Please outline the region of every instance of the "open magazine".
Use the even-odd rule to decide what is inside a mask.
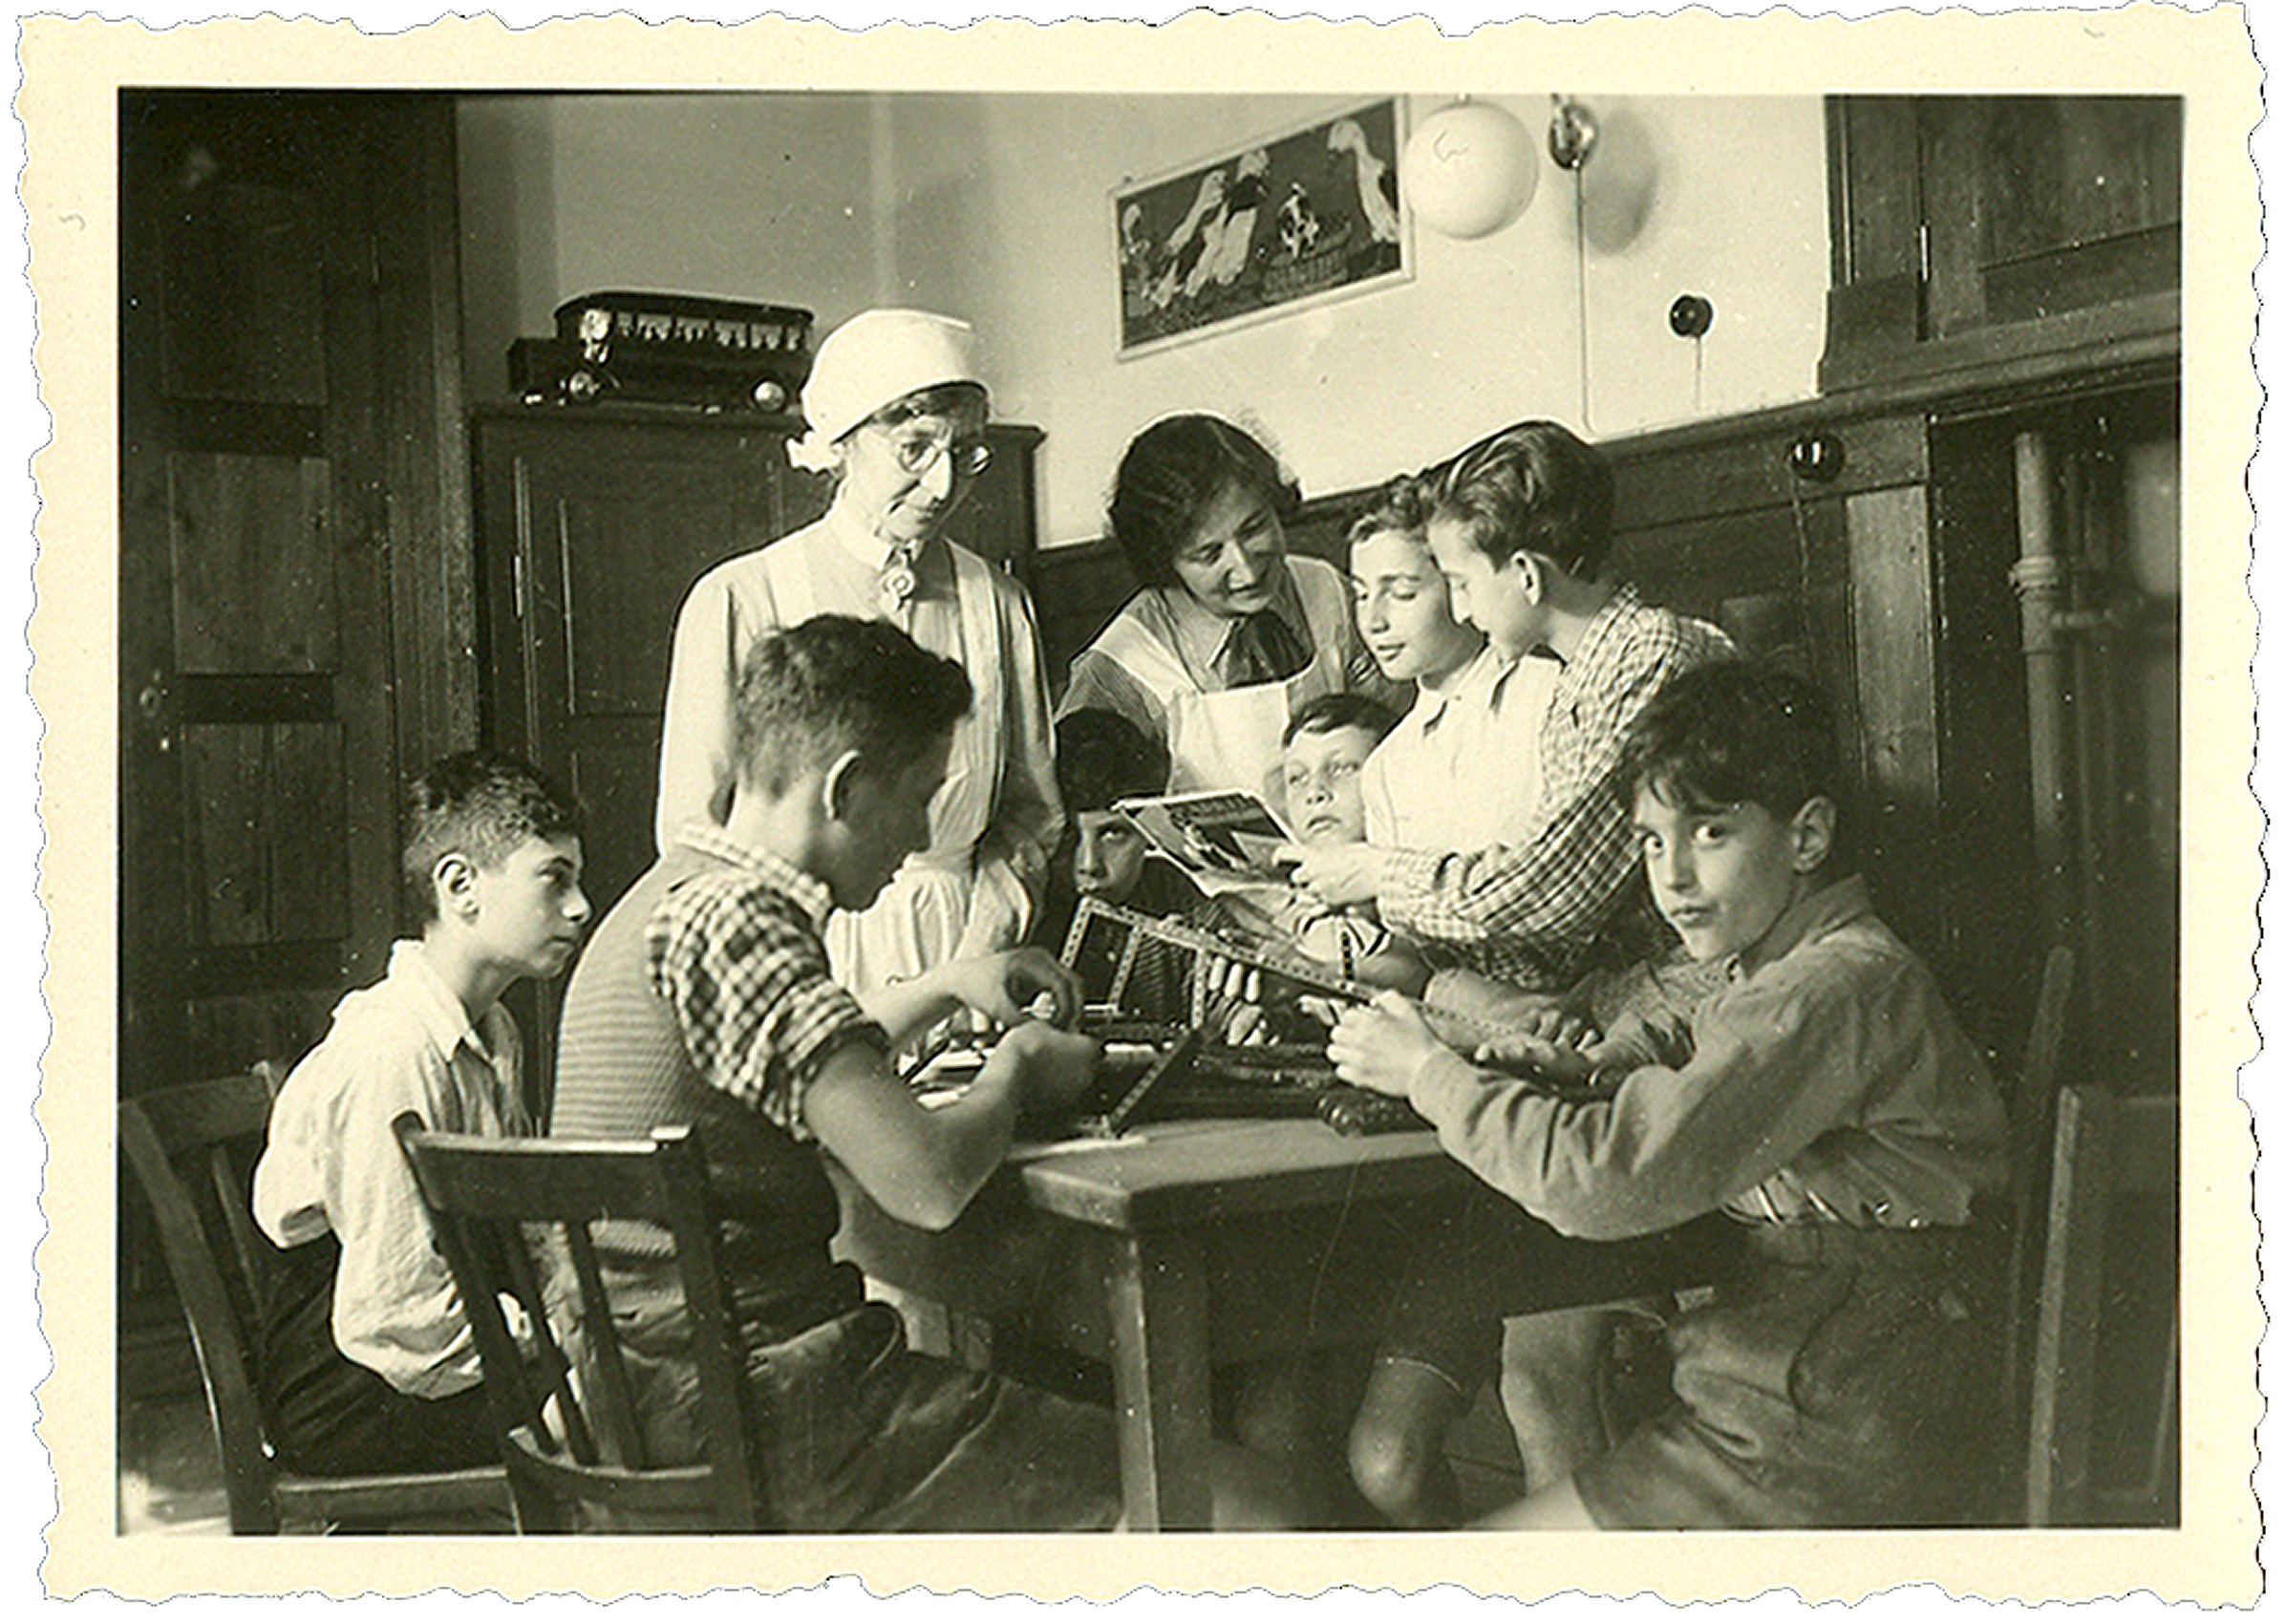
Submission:
[[[1273,857],[1279,847],[1298,844],[1278,814],[1261,798],[1246,791],[1207,791],[1121,800],[1113,808],[1132,819],[1157,849],[1179,865],[1208,893],[1238,886],[1283,885],[1290,875],[1290,866],[1277,864]]]

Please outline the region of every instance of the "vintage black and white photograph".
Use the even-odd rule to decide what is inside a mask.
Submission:
[[[453,66],[457,27],[346,43],[338,71],[248,76],[212,37],[124,53],[95,112],[49,88],[105,25],[46,25],[26,42],[34,267],[117,291],[60,423],[41,534],[66,496],[117,551],[42,596],[115,606],[89,647],[112,713],[41,680],[49,797],[96,797],[96,835],[51,814],[50,860],[108,864],[111,908],[56,929],[51,962],[111,976],[117,1004],[56,1010],[98,1162],[117,1144],[117,1186],[56,1222],[44,1307],[74,1278],[111,1311],[58,1366],[48,1413],[86,1431],[52,1586],[276,1591],[304,1552],[367,1551],[374,1586],[452,1581],[680,1590],[854,1571],[1064,1595],[1207,1572],[1284,1592],[1390,1574],[1526,1595],[1652,1585],[1625,1530],[1771,1536],[1655,1580],[1670,1598],[1931,1582],[1992,1596],[2250,1595],[2253,1295],[2242,1109],[2257,823],[2245,790],[2252,72],[2231,30],[2150,12],[2119,20],[2125,59],[2052,32],[2044,78],[1964,88],[1898,19],[1892,88],[1790,74],[1680,90],[1637,32],[1591,75],[1417,34],[1369,87],[1370,34],[1310,29],[1346,90],[1187,88],[1184,52],[1257,49],[1268,18],[1068,38],[1132,63],[1151,94],[1063,88],[1057,44],[734,34],[753,85],[726,90],[704,42],[664,32],[646,89],[602,82],[545,29],[481,79]],[[1242,897],[1169,855],[1166,807],[1249,809]],[[1151,1109],[1089,1115],[1115,1052]],[[1087,908],[1166,925],[1079,953]],[[93,246],[41,223],[108,210]],[[117,162],[67,180],[65,140]]]

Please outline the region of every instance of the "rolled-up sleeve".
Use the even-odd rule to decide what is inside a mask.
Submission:
[[[1426,1065],[1409,1092],[1448,1152],[1493,1186],[1561,1230],[1589,1239],[1614,1239],[1661,1229],[1714,1210],[1794,1162],[1822,1133],[1855,1115],[1882,1039],[1878,1028],[1889,1010],[1856,1001],[1836,986],[1794,985],[1740,991],[1704,1008],[1690,1034],[1695,1050],[1680,1066],[1647,1064],[1632,1071],[1609,1100],[1561,1100],[1510,1079],[1477,1070],[1455,1054],[1440,1054]]]

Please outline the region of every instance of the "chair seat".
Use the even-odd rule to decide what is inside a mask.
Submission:
[[[249,1203],[250,1174],[262,1146],[276,1079],[269,1067],[235,1077],[155,1090],[119,1100],[119,1146],[150,1207],[192,1339],[222,1459],[232,1532],[251,1534],[291,1529],[418,1528],[423,1531],[503,1531],[512,1526],[512,1499],[502,1464],[438,1473],[324,1478],[281,1472],[270,1457],[262,1403],[253,1384],[249,1350],[260,1344],[256,1310],[275,1250],[254,1223]]]

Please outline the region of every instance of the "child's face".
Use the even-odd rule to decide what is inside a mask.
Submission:
[[[1359,773],[1377,741],[1365,729],[1345,726],[1321,733],[1298,732],[1283,753],[1283,768],[1287,812],[1302,844],[1313,845],[1361,843],[1366,837],[1366,823]]]
[[[1073,878],[1076,890],[1082,896],[1092,896],[1111,905],[1122,905],[1133,895],[1142,873],[1147,854],[1147,841],[1139,828],[1125,815],[1105,809],[1077,813],[1076,844],[1073,855]]]
[[[825,881],[838,908],[859,912],[874,903],[908,855],[929,845],[930,835],[929,805],[946,776],[950,735],[941,733],[902,771],[886,778],[858,759],[845,780],[839,815],[834,821],[820,877]]]
[[[1496,562],[1474,545],[1464,524],[1437,520],[1428,526],[1429,545],[1448,586],[1454,617],[1479,628],[1504,653],[1517,657],[1527,654],[1544,639],[1545,630],[1541,607],[1526,590],[1520,554]]]
[[[1266,495],[1248,486],[1228,485],[1205,508],[1189,537],[1174,552],[1171,562],[1177,580],[1205,609],[1232,620],[1269,608],[1283,567],[1284,537],[1273,506]]]
[[[1381,672],[1391,679],[1439,681],[1463,667],[1481,646],[1481,635],[1454,618],[1448,587],[1433,554],[1422,538],[1401,530],[1385,530],[1363,538],[1351,548],[1350,568],[1358,630]]]
[[[562,972],[573,956],[592,910],[581,886],[582,844],[574,835],[529,836],[494,867],[471,865],[474,909],[469,918],[486,957],[520,977],[547,978]]]
[[[1754,951],[1806,887],[1809,876],[1825,854],[1826,829],[1823,828],[1816,809],[1830,804],[1814,799],[1787,821],[1753,801],[1713,811],[1676,807],[1646,784],[1635,792],[1634,823],[1655,900],[1694,958],[1705,962],[1739,953],[1750,970],[1755,962]]]

